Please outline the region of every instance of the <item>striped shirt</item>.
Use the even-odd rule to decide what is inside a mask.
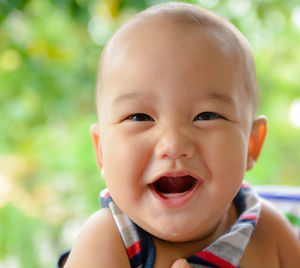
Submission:
[[[192,268],[202,268],[206,267],[221,268],[231,268],[238,267],[241,258],[256,226],[259,218],[261,207],[261,203],[255,191],[247,184],[243,184],[233,201],[237,210],[238,217],[234,224],[224,234],[211,244],[205,248],[187,259]],[[129,219],[118,207],[114,202],[107,189],[104,189],[100,195],[101,207],[108,207],[111,211],[116,224],[120,233],[132,268],[153,268],[156,254],[155,246],[152,237],[149,233],[142,229]]]

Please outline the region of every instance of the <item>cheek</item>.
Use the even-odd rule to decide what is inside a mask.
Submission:
[[[141,139],[134,138],[119,131],[110,132],[110,135],[106,136],[103,140],[103,164],[105,171],[106,180],[119,180],[126,181],[127,184],[134,183],[138,182],[143,169],[147,163],[147,159],[151,153],[149,147],[145,141]]]
[[[143,172],[149,161],[149,155],[151,155],[151,150],[145,140],[140,139],[132,136],[124,135],[124,133],[117,131],[119,132],[112,132],[103,139],[103,164],[105,171],[105,181],[111,195],[122,211],[124,211],[127,215],[132,217],[134,215],[137,208],[141,202],[145,189],[142,176]]]
[[[231,129],[231,131],[221,131],[210,135],[210,144],[207,144],[206,151],[208,155],[209,160],[208,166],[210,166],[211,172],[216,174],[219,176],[224,177],[224,179],[229,180],[234,178],[236,179],[238,178],[243,179],[246,168],[247,156],[247,143],[245,138],[243,134],[240,130],[236,129]]]

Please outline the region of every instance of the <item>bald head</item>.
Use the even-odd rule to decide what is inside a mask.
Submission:
[[[120,65],[124,57],[128,56],[128,52],[135,54],[139,52],[141,57],[151,49],[151,44],[159,45],[162,40],[167,39],[177,42],[185,36],[189,35],[193,37],[195,42],[201,42],[201,40],[209,40],[211,46],[219,50],[225,57],[234,58],[245,84],[241,90],[245,90],[248,94],[252,109],[251,113],[255,114],[257,103],[257,89],[255,67],[251,49],[249,43],[236,27],[226,20],[207,10],[193,5],[182,3],[167,3],[154,6],[138,14],[132,18],[126,23],[112,36],[104,50],[101,57],[97,81],[96,98],[97,111],[99,116],[99,106],[101,106],[101,98],[102,92],[108,90],[106,86],[109,79],[107,74],[116,66]],[[141,47],[141,40],[145,40],[145,46]],[[181,52],[186,53],[187,48]],[[126,71],[126,65],[123,70]],[[139,48],[136,47],[138,42]]]

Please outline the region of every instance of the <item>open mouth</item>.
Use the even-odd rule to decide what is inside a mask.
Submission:
[[[163,176],[157,180],[152,184],[153,189],[159,194],[163,196],[179,195],[190,191],[194,188],[198,181],[198,180],[193,177],[189,175],[184,175],[186,176],[178,176],[174,177],[170,176]]]

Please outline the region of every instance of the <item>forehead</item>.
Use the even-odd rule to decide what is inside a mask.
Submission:
[[[244,56],[242,47],[238,39],[232,31],[227,29],[221,22],[207,21],[195,22],[184,14],[161,14],[148,14],[145,16],[138,17],[123,26],[108,43],[103,56],[103,63],[106,63],[105,66],[110,67],[115,64],[119,64],[119,60],[125,55],[140,53],[140,56],[149,52],[154,48],[168,43],[169,47],[174,47],[183,43],[188,38],[191,45],[198,42],[209,42],[212,49],[219,50],[226,56],[242,61]],[[187,50],[180,52],[185,53],[189,52],[189,47],[180,47]],[[165,48],[165,53],[169,50]]]
[[[171,61],[172,57],[176,58],[182,54],[191,56],[184,59],[193,61],[193,53],[211,54],[209,59],[217,62],[221,58],[227,58],[227,63],[234,64],[244,80],[244,89],[255,103],[255,74],[252,61],[252,55],[240,34],[237,35],[236,30],[229,25],[224,25],[224,21],[207,16],[195,22],[195,18],[194,14],[173,14],[155,13],[147,14],[136,18],[124,25],[110,41],[105,50],[102,60],[102,67],[100,73],[102,77],[98,86],[102,90],[111,90],[107,85],[110,81],[112,73],[119,68],[126,72],[127,68],[134,59],[139,59],[146,67],[150,60],[154,61],[162,56]]]

